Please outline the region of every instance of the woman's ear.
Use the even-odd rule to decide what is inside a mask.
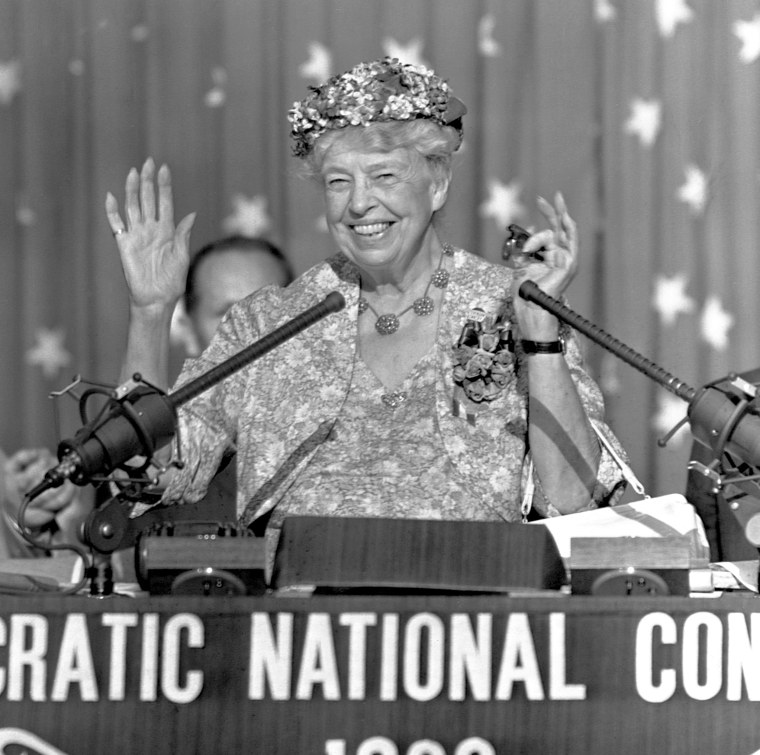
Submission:
[[[432,206],[434,212],[442,208],[446,201],[447,200],[451,177],[451,173],[447,171],[445,174],[439,174],[434,178],[432,186]]]

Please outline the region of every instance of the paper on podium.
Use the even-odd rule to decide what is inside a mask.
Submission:
[[[568,568],[571,554],[571,542],[573,538],[678,538],[689,537],[689,568],[695,578],[700,573],[709,574],[710,550],[703,524],[692,505],[681,494],[671,494],[620,505],[540,520],[530,523],[547,527],[553,536],[563,560]],[[712,590],[711,582],[698,588],[699,580],[692,578],[693,590]]]
[[[75,555],[66,554],[55,557],[0,559],[0,593],[7,592],[14,594],[26,591],[34,593],[47,591],[54,592],[77,582],[81,575],[81,560]]]
[[[753,559],[733,562],[716,562],[711,565],[716,589],[743,589],[758,592],[758,562]]]

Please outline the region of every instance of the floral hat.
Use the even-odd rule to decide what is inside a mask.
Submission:
[[[368,124],[372,122],[396,120],[402,121],[423,118],[431,119],[440,125],[452,125],[462,135],[462,117],[467,111],[463,103],[451,94],[448,84],[429,69],[401,62],[397,59],[388,57],[379,61],[361,63],[348,72],[332,77],[320,87],[310,87],[310,93],[304,100],[295,103],[288,114],[294,146],[293,151],[297,157],[304,157],[309,153],[318,137],[328,130]]]

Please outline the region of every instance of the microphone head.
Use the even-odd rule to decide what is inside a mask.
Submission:
[[[323,302],[328,312],[336,312],[342,310],[345,306],[345,299],[342,294],[337,291],[333,291],[324,298]]]

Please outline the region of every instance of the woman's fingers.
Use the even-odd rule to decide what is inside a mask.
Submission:
[[[115,237],[119,235],[125,230],[125,225],[120,215],[116,198],[109,192],[106,195],[105,207],[107,219],[112,232]]]
[[[175,233],[175,239],[181,240],[185,247],[189,247],[189,238],[197,214],[193,212],[183,218],[177,226]]]
[[[128,223],[128,230],[141,223],[142,217],[139,198],[140,176],[134,166],[128,173],[125,185],[125,211]]]
[[[556,234],[559,230],[560,224],[557,211],[553,205],[541,196],[537,196],[537,203],[539,208],[551,225],[552,229]]]
[[[143,220],[147,222],[156,220],[156,207],[154,181],[154,163],[151,157],[145,160],[142,167],[140,177],[140,193],[141,215]]]
[[[532,234],[528,240],[525,243],[523,250],[527,255],[542,250],[541,254],[543,255],[554,243],[554,232],[547,229]]]
[[[173,191],[170,171],[167,165],[163,164],[159,169],[157,178],[159,201],[159,221],[170,226],[174,225],[173,206]]]
[[[577,225],[569,213],[563,195],[559,192],[556,193],[555,204],[557,210],[558,216],[560,233],[565,241],[567,241],[569,246],[577,244]]]
[[[107,218],[113,234],[117,237],[123,231],[131,232],[139,228],[150,231],[153,223],[157,222],[165,229],[174,227],[172,186],[169,168],[164,164],[156,173],[154,159],[147,158],[139,173],[134,167],[129,170],[125,184],[124,215],[127,223],[122,219],[117,200],[111,193],[107,193],[105,206]]]

